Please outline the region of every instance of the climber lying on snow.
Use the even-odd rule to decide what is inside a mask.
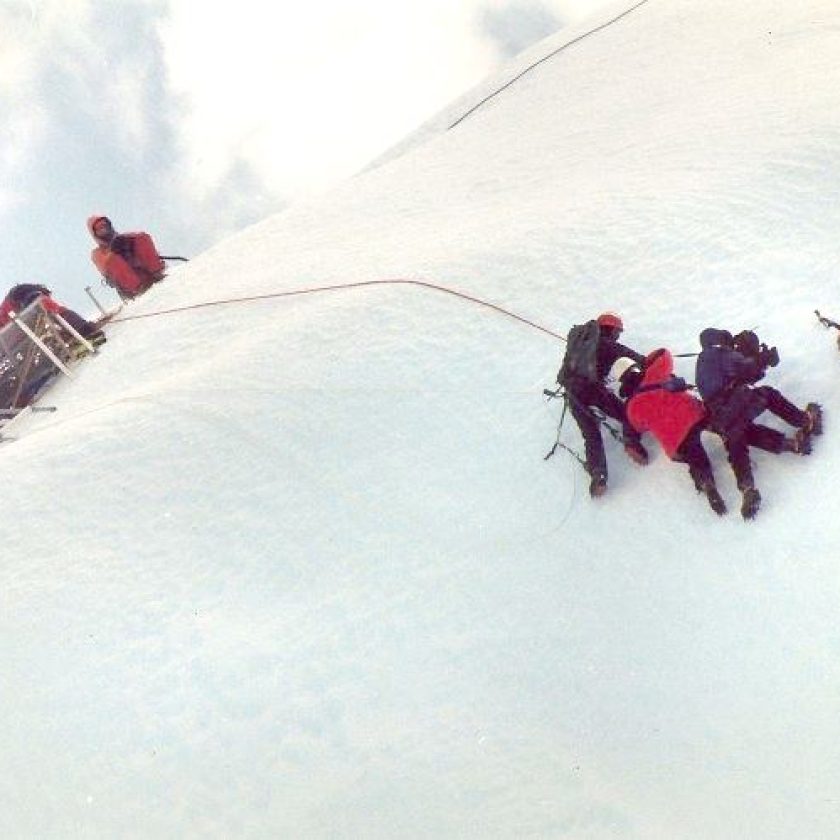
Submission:
[[[734,337],[728,331],[709,328],[700,335],[703,350],[697,359],[696,382],[701,400],[688,392],[692,387],[674,373],[673,355],[664,347],[644,357],[617,342],[621,319],[607,312],[595,321],[573,327],[568,334],[566,352],[558,380],[568,407],[583,432],[587,459],[579,459],[592,477],[591,496],[601,496],[606,486],[605,462],[599,428],[603,424],[641,464],[648,460],[639,439],[642,432],[652,432],[670,459],[687,464],[696,489],[705,495],[714,512],[724,514],[727,508],[716,487],[711,462],[701,440],[702,431],[714,432],[721,438],[742,496],[741,515],[751,520],[760,508],[761,496],[755,485],[749,451],[751,446],[776,454],[786,452],[805,456],[811,452],[811,437],[822,432],[822,411],[814,401],[801,410],[772,386],[755,386],[769,368],[778,365],[778,351],[761,343],[753,331],[745,331]],[[603,395],[607,365],[622,369],[618,394],[610,394],[610,402]],[[766,409],[794,428],[791,436],[755,421]],[[607,423],[610,417],[622,421],[621,435]]]
[[[775,454],[786,452],[801,455],[811,454],[811,436],[822,432],[822,413],[817,403],[809,403],[803,411],[770,386],[753,387],[763,376],[767,368],[778,364],[778,351],[761,344],[754,332],[745,331],[734,337],[727,331],[710,328],[701,333],[702,351],[698,358],[696,379],[703,402],[687,392],[688,386],[683,379],[673,375],[673,356],[663,348],[646,357],[643,372],[630,370],[622,376],[622,393],[628,397],[626,409],[628,419],[638,432],[651,431],[671,459],[688,464],[696,489],[705,494],[713,510],[720,515],[727,511],[716,487],[710,462],[701,442],[701,433],[708,430],[720,436],[742,495],[741,514],[746,519],[752,519],[760,508],[761,496],[755,485],[749,451],[751,446]],[[795,434],[789,437],[780,431],[755,421],[766,409],[795,428]]]
[[[640,433],[652,432],[670,459],[686,464],[697,491],[705,494],[712,509],[720,515],[726,513],[726,507],[716,487],[711,463],[701,441],[701,434],[705,427],[706,410],[702,402],[690,394],[685,380],[673,374],[673,356],[666,348],[660,348],[646,357],[643,373],[637,369],[624,374],[622,384],[625,392],[630,395],[626,405],[627,416],[632,426]]]
[[[697,359],[696,384],[708,412],[707,428],[721,437],[743,498],[741,511],[744,518],[753,518],[760,507],[761,497],[755,485],[748,448],[754,447],[776,454],[784,452],[806,455],[811,453],[811,436],[822,433],[822,410],[816,402],[810,402],[801,410],[787,399],[775,388],[755,385],[765,374],[768,367],[775,367],[779,361],[778,351],[761,343],[753,332],[746,330],[734,337],[726,330],[707,328],[700,334],[701,352]],[[792,437],[786,437],[783,432],[754,422],[766,409],[796,430]]]

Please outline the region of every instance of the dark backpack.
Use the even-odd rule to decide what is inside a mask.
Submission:
[[[600,336],[600,329],[596,320],[590,320],[584,324],[573,326],[569,331],[567,338],[566,350],[560,370],[557,376],[557,382],[562,386],[568,384],[570,379],[580,379],[594,382],[598,380],[597,369],[597,352]]]

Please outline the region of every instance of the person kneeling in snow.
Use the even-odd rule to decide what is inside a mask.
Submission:
[[[10,289],[0,306],[0,327],[4,326],[10,322],[10,312],[17,314],[39,298],[45,311],[58,315],[62,318],[78,333],[95,345],[106,342],[105,335],[97,325],[85,319],[74,311],[54,300],[51,291],[45,286],[38,284],[18,284]]]
[[[726,506],[717,489],[710,461],[701,441],[701,434],[705,427],[706,409],[701,401],[688,393],[688,386],[685,380],[673,374],[674,363],[672,354],[666,348],[660,348],[647,356],[642,370],[635,366],[629,368],[621,377],[621,394],[627,397],[626,409],[628,420],[639,433],[652,432],[670,459],[686,464],[697,491],[705,495],[713,511],[719,515],[726,514]]]
[[[595,409],[621,422],[625,452],[635,462],[643,466],[648,460],[648,455],[639,438],[639,434],[627,421],[623,401],[606,387],[606,377],[618,358],[627,357],[641,363],[644,357],[617,341],[624,328],[621,319],[612,313],[603,313],[595,320],[572,328],[569,333],[563,364],[557,376],[558,383],[563,387],[569,408],[580,429],[584,439],[586,468],[591,477],[590,494],[593,498],[604,495],[607,488],[607,462],[599,426],[600,419]]]
[[[115,288],[122,299],[133,299],[164,278],[165,274],[165,264],[158,252],[150,235],[144,232],[126,233],[120,234],[115,231],[110,220],[104,216],[94,215],[89,218],[87,224],[88,229],[97,244],[91,253],[91,258],[107,284]]]
[[[778,365],[778,352],[759,343],[755,334],[747,331],[739,334],[737,340],[726,330],[707,328],[700,334],[701,352],[697,359],[696,384],[709,412],[708,428],[722,437],[739,489],[743,495],[741,513],[745,519],[754,518],[760,506],[761,496],[755,485],[748,448],[755,447],[776,454],[784,452],[806,455],[811,453],[811,436],[822,433],[822,412],[818,403],[808,403],[804,411],[795,406],[776,389],[769,386],[752,387],[765,374],[767,367]],[[786,437],[782,432],[754,422],[766,409],[797,429],[794,437]]]

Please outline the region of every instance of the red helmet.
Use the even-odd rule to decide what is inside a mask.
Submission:
[[[623,322],[619,316],[610,312],[605,312],[598,316],[597,323],[600,327],[607,327],[623,331]]]

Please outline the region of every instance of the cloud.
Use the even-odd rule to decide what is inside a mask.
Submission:
[[[0,0],[0,220],[7,247],[0,251],[0,277],[16,282],[39,277],[60,290],[62,277],[73,289],[92,279],[84,220],[92,212],[108,212],[119,226],[151,229],[167,250],[193,255],[224,235],[281,209],[287,202],[352,175],[498,66],[505,57],[547,33],[572,0],[358,0],[353,4],[332,0],[303,4],[295,0],[216,2],[169,0]]]
[[[93,278],[87,256],[90,247],[83,223],[91,211],[106,211],[132,226],[149,225],[150,208],[165,223],[166,212],[158,213],[166,186],[161,180],[172,163],[172,144],[164,117],[166,97],[161,55],[153,23],[162,10],[162,3],[137,0],[115,4],[89,0],[35,0],[0,5],[0,103],[3,119],[0,128],[0,168],[3,190],[0,194],[0,214],[6,246],[0,254],[0,280],[10,283],[39,278],[60,289],[63,279],[77,289]],[[209,244],[210,237],[192,239],[194,246]]]
[[[265,176],[267,189],[293,195],[320,188],[355,171],[465,87],[479,80],[496,58],[491,47],[474,28],[473,5],[430,0],[423,4],[377,0],[362,0],[356,4],[322,3],[309,6],[285,3],[270,5],[258,0],[240,0],[235,16],[228,7],[211,6],[202,18],[200,43],[195,43],[195,17],[187,0],[172,0],[169,18],[160,25],[170,82],[182,106],[178,127],[182,152],[196,163],[195,191],[208,190],[224,173],[229,160],[248,162]]]
[[[96,172],[96,160],[107,160],[109,154],[122,156],[126,152],[140,158],[148,150],[152,134],[159,137],[160,126],[148,102],[157,89],[150,79],[155,63],[155,53],[144,44],[149,28],[144,22],[156,4],[140,1],[120,4],[119,9],[85,0],[35,0],[9,4],[0,9],[0,49],[2,73],[0,81],[4,120],[1,163],[11,171],[38,170],[69,148],[87,148],[91,157],[89,171]]]
[[[478,83],[505,59],[558,29],[575,9],[602,4],[597,0],[459,0],[358,0],[354,4],[333,0],[304,4],[282,0],[270,4],[260,0],[204,4],[197,15],[194,0],[169,0],[158,25],[170,95],[177,104],[172,123],[179,158],[188,164],[191,176],[182,185],[194,201],[206,202],[239,171],[259,179],[263,193],[288,201],[355,173],[467,89]]]
[[[540,0],[514,0],[514,2],[496,3],[485,7],[479,11],[479,24],[482,32],[494,42],[505,57],[512,57],[527,47],[560,29],[563,24],[563,18],[557,9]]]
[[[0,7],[0,112],[3,118],[0,128],[0,176],[3,186],[0,192],[0,213],[6,212],[20,202],[21,197],[11,185],[16,182],[18,174],[35,153],[44,134],[46,120],[43,110],[31,95],[38,71],[37,51],[30,48],[32,28],[32,10],[29,3],[11,2]]]

